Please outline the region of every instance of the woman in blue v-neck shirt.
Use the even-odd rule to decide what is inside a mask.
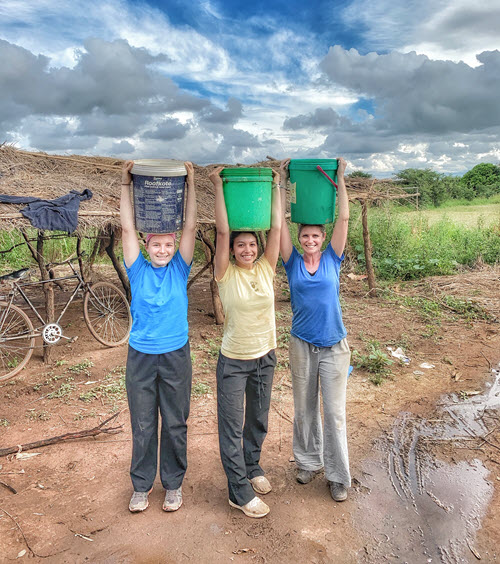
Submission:
[[[281,232],[280,249],[289,283],[293,316],[289,352],[293,388],[294,408],[293,451],[298,470],[297,481],[302,484],[310,482],[323,468],[332,498],[337,502],[347,499],[347,490],[351,482],[349,467],[346,428],[346,387],[350,356],[339,298],[339,273],[347,238],[349,214],[348,198],[344,178],[346,161],[339,157],[337,174],[338,180],[338,214],[330,241],[323,252],[321,248],[326,238],[325,225],[299,225],[298,238],[302,254],[293,246],[288,226],[283,217]],[[280,176],[285,182],[289,178],[288,159],[281,162]],[[323,401],[324,422],[322,427],[320,407],[320,393]],[[285,214],[285,193],[282,189],[282,213]]]

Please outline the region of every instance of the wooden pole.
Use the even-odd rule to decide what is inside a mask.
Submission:
[[[263,252],[265,252],[266,246],[266,239],[265,232],[263,231],[258,231],[257,233],[262,251]]]
[[[125,291],[127,299],[130,303],[131,299],[131,291],[130,284],[128,278],[121,265],[115,253],[115,244],[116,238],[115,234],[115,230],[111,225],[111,233],[109,239],[109,244],[105,248],[106,252],[111,260],[112,263]]]
[[[369,294],[370,297],[376,297],[376,288],[375,275],[372,260],[372,246],[369,233],[367,212],[368,206],[366,200],[362,199],[360,201],[362,212],[362,223],[364,246],[364,250],[367,274],[368,278]]]
[[[224,313],[218,289],[217,283],[214,278],[215,274],[214,273],[215,245],[210,239],[206,230],[206,227],[201,227],[198,231],[199,236],[202,242],[205,255],[207,262],[210,262],[210,268],[212,275],[210,286],[215,320],[217,325],[220,325],[224,323]],[[213,230],[215,234],[215,228]]]
[[[53,283],[46,283],[42,285],[45,297],[45,306],[46,320],[48,324],[53,323],[55,319],[55,304]],[[44,252],[44,233],[43,229],[38,231],[37,241],[36,258],[41,275],[42,280],[50,280],[50,274],[45,264]],[[52,359],[52,349],[50,345],[44,342],[43,345],[43,359],[45,364],[49,364]]]

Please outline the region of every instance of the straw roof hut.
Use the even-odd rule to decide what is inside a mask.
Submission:
[[[120,200],[120,171],[123,161],[119,159],[73,155],[50,155],[45,153],[24,151],[3,143],[0,147],[0,194],[34,196],[46,199],[54,199],[73,190],[81,191],[88,188],[94,193],[92,199],[81,202],[76,234],[79,244],[82,236],[94,235],[99,246],[108,253],[129,296],[128,281],[114,251],[116,242],[120,237],[119,206]],[[207,262],[199,274],[209,268],[213,271],[215,226],[214,221],[214,191],[208,176],[216,165],[204,167],[194,165],[198,208],[198,237],[203,243]],[[409,197],[390,181],[360,178],[346,178],[346,182],[350,201],[360,201],[364,210],[366,234],[369,240],[366,212],[367,203],[376,200]],[[0,230],[7,231],[29,227],[29,221],[18,212],[24,205],[0,204]],[[279,161],[270,157],[264,161],[246,166],[279,168]],[[217,309],[216,286],[213,282],[214,308]],[[36,254],[36,249],[31,250],[42,271],[41,259]],[[39,233],[38,238],[43,247],[43,233]],[[264,236],[260,239],[264,245]]]

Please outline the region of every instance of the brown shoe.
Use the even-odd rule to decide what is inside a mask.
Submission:
[[[347,487],[343,484],[335,482],[329,482],[330,493],[333,500],[340,502],[347,500]]]
[[[242,511],[246,516],[254,518],[261,518],[265,516],[270,512],[270,508],[258,497],[254,497],[251,501],[244,505],[240,506],[229,500],[229,505]]]
[[[313,478],[322,471],[322,469],[311,471],[299,468],[296,477],[297,482],[301,484],[306,484],[312,481]]]
[[[268,480],[265,476],[257,476],[249,480],[253,488],[256,493],[264,495],[268,493],[272,490],[272,486]]]

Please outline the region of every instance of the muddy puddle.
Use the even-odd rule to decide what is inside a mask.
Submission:
[[[493,493],[493,488],[488,471],[479,459],[465,459],[464,452],[471,452],[488,440],[489,433],[496,427],[500,410],[500,366],[493,371],[493,380],[487,384],[486,391],[476,395],[451,396],[444,398],[434,419],[425,420],[410,413],[401,413],[396,420],[391,435],[377,442],[375,457],[364,464],[364,475],[359,490],[367,494],[354,521],[363,525],[361,531],[368,539],[359,560],[368,563],[389,562],[456,564],[489,560],[487,555],[480,555],[474,545],[476,535]]]

